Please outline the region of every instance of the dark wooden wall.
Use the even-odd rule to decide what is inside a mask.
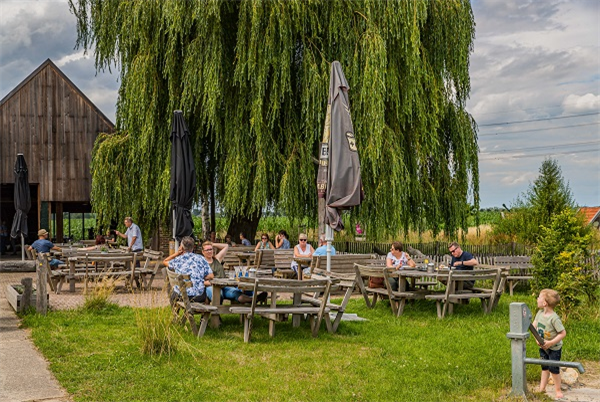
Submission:
[[[0,108],[1,125],[0,130],[0,183],[14,183],[13,169],[17,153],[23,153],[28,165],[30,183],[39,183],[40,200],[58,202],[90,202],[91,181],[90,164],[93,145],[99,132],[113,132],[113,125],[50,60],[48,60],[3,99]]]

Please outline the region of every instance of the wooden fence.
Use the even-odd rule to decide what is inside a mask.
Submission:
[[[534,249],[523,244],[514,243],[486,245],[461,245],[462,249],[475,255],[491,257],[494,256],[520,255],[531,255]],[[359,241],[361,242],[338,242],[334,241],[333,244],[337,251],[341,252],[356,253],[388,253],[391,247],[391,243],[369,242]],[[419,250],[426,255],[439,255],[448,254],[448,242],[439,242],[417,243],[403,243],[405,249],[409,247]]]

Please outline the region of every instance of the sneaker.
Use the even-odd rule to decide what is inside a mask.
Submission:
[[[243,294],[239,296],[237,300],[241,303],[251,303],[252,301],[252,297]]]
[[[266,301],[268,296],[267,292],[261,292],[257,297],[257,301],[260,302],[264,302]]]

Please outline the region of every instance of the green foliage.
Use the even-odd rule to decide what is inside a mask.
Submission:
[[[561,170],[556,160],[546,158],[539,169],[539,175],[526,192],[520,196],[513,202],[510,212],[505,213],[505,218],[497,221],[493,229],[493,236],[496,242],[505,242],[514,241],[529,244],[536,244],[540,235],[543,227],[548,227],[554,216],[567,208],[574,208],[575,204],[568,185],[562,176]]]
[[[561,311],[565,319],[571,314],[580,302],[580,295],[585,294],[589,301],[595,300],[600,284],[594,279],[592,267],[584,262],[589,255],[589,251],[593,243],[593,236],[591,227],[585,224],[581,216],[577,214],[571,209],[566,209],[561,213],[554,216],[549,227],[542,227],[542,233],[532,259],[534,267],[534,278],[532,282],[532,290],[537,293],[544,288],[556,289],[561,294]]]
[[[98,70],[117,65],[121,68],[121,84],[117,106],[117,134],[99,136],[94,151],[92,167],[92,202],[101,226],[130,214],[145,232],[169,220],[169,137],[173,110],[182,109],[190,130],[198,177],[199,198],[206,200],[214,187],[217,201],[227,216],[249,216],[260,209],[275,208],[291,219],[316,218],[317,211],[315,156],[318,152],[325,116],[331,61],[340,60],[350,86],[350,100],[366,198],[362,206],[351,213],[374,233],[396,233],[397,228],[454,232],[458,227],[466,228],[468,198],[479,209],[476,124],[464,108],[470,92],[469,59],[475,34],[473,12],[469,0],[389,1],[340,0],[142,1],[69,0],[78,22],[78,45],[94,51]]]
[[[35,344],[50,362],[50,368],[64,387],[79,401],[165,401],[200,400],[223,401],[241,398],[250,401],[481,401],[502,400],[511,386],[510,344],[506,341],[509,302],[524,302],[534,308],[536,299],[528,295],[509,297],[504,293],[496,310],[489,315],[484,315],[478,302],[457,306],[453,315],[442,320],[437,320],[434,303],[422,300],[410,304],[401,318],[392,317],[388,301],[379,302],[374,309],[368,309],[362,299],[351,299],[346,311],[369,319],[364,322],[342,322],[336,334],[328,334],[323,325],[317,339],[311,338],[309,322],[302,322],[300,328],[293,328],[290,322],[276,323],[276,336],[272,340],[268,334],[268,320],[254,319],[252,344],[243,344],[243,329],[237,316],[222,315],[223,325],[217,330],[209,328],[201,339],[182,329],[177,353],[167,356],[149,357],[141,353],[135,309],[119,308],[107,314],[94,314],[83,310],[55,311],[45,316],[33,315],[24,318],[24,325],[30,328]],[[592,317],[589,310],[581,319],[568,322],[563,358],[570,361],[597,360],[600,349],[598,335],[600,328],[596,306]],[[538,357],[536,342],[531,337],[527,342],[527,357]],[[528,380],[539,382],[540,369],[536,366],[528,366]]]
[[[135,316],[141,344],[140,350],[144,354],[154,356],[170,355],[176,352],[177,340],[176,338],[177,334],[175,330],[170,309],[166,308],[141,308],[135,310]]]

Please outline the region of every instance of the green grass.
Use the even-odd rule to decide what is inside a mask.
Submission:
[[[517,294],[513,298],[503,297],[497,310],[487,316],[483,315],[478,302],[456,307],[454,315],[441,321],[436,319],[435,305],[424,301],[408,305],[402,318],[392,317],[388,302],[379,303],[374,310],[367,309],[362,299],[351,300],[348,310],[368,319],[368,322],[343,322],[336,334],[328,334],[323,327],[318,338],[312,339],[307,321],[299,329],[291,327],[291,323],[277,323],[275,339],[269,338],[267,320],[256,319],[251,344],[243,344],[243,330],[237,316],[224,316],[221,329],[208,328],[204,337],[198,340],[187,331],[180,331],[177,352],[169,356],[151,357],[141,353],[140,331],[136,326],[136,312],[129,308],[110,308],[97,313],[82,310],[50,312],[47,316],[33,315],[25,317],[25,325],[31,328],[34,341],[51,363],[51,369],[65,388],[79,401],[142,400],[291,401],[473,401],[502,399],[510,385],[511,375],[508,310],[509,301],[524,301],[534,307],[534,298]],[[592,313],[589,319],[568,323],[563,355],[564,360],[596,360],[600,352],[600,320]],[[540,367],[528,366],[528,381],[539,380]],[[538,351],[531,338],[528,342],[528,356],[537,357]]]

